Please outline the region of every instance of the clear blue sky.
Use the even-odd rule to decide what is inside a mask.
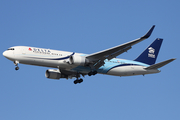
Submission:
[[[179,56],[180,9],[180,1],[176,0],[149,0],[151,1],[137,0],[132,1],[108,0],[93,0],[89,1],[85,0],[66,0],[62,1],[58,0],[14,0],[10,1],[4,0],[0,0],[0,49],[1,53],[11,46],[22,45],[39,47],[85,53],[89,54],[109,48],[135,39],[145,34],[152,25],[157,25],[151,37],[135,46],[127,53],[122,54],[119,58],[130,59],[134,59],[155,39],[159,37],[164,39],[157,62],[173,58],[177,58],[177,60],[162,68],[162,73],[144,76],[124,77],[119,77],[103,75],[98,75],[90,77],[86,76],[83,83],[74,85],[72,80],[68,80],[62,79],[58,81],[52,80],[45,78],[45,72],[48,68],[20,64],[20,70],[15,72],[13,63],[0,55],[1,64],[0,93],[0,119],[3,120],[92,120],[180,120],[180,87]]]

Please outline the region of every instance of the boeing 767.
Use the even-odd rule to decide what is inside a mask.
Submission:
[[[18,70],[19,68],[18,64],[20,63],[25,64],[55,68],[57,69],[50,69],[46,70],[45,75],[47,78],[54,79],[66,78],[67,79],[75,78],[74,83],[75,84],[83,82],[82,76],[88,75],[90,76],[98,74],[102,74],[118,76],[129,76],[140,75],[151,74],[160,72],[159,68],[171,62],[176,59],[170,59],[159,63],[155,63],[163,40],[164,39],[158,38],[149,46],[134,60],[130,60],[120,59],[116,58],[116,57],[132,48],[132,46],[148,38],[151,34],[155,26],[152,26],[150,30],[143,36],[137,39],[105,50],[91,54],[87,54],[71,52],[56,50],[41,48],[25,46],[17,46],[11,47],[2,53],[4,56],[15,64],[15,70]]]

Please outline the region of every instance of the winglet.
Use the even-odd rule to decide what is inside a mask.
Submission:
[[[153,31],[155,27],[155,25],[153,25],[149,31],[142,37],[140,37],[145,39],[149,37],[150,37],[150,36]]]

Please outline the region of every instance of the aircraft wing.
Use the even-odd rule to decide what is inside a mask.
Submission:
[[[127,43],[116,46],[109,49],[104,50],[99,52],[94,53],[87,56],[85,57],[92,62],[96,70],[97,69],[100,67],[105,64],[104,61],[106,59],[110,60],[110,59],[114,58],[119,55],[123,53],[132,48],[132,46],[148,38],[151,34],[155,26],[154,24],[147,33],[143,36],[135,40],[128,42]]]

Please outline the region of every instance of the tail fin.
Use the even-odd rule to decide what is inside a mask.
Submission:
[[[155,64],[159,51],[162,43],[163,39],[158,38],[146,49],[145,50],[142,54],[141,52],[141,55],[139,57],[134,60],[135,61],[141,62],[149,65]]]

